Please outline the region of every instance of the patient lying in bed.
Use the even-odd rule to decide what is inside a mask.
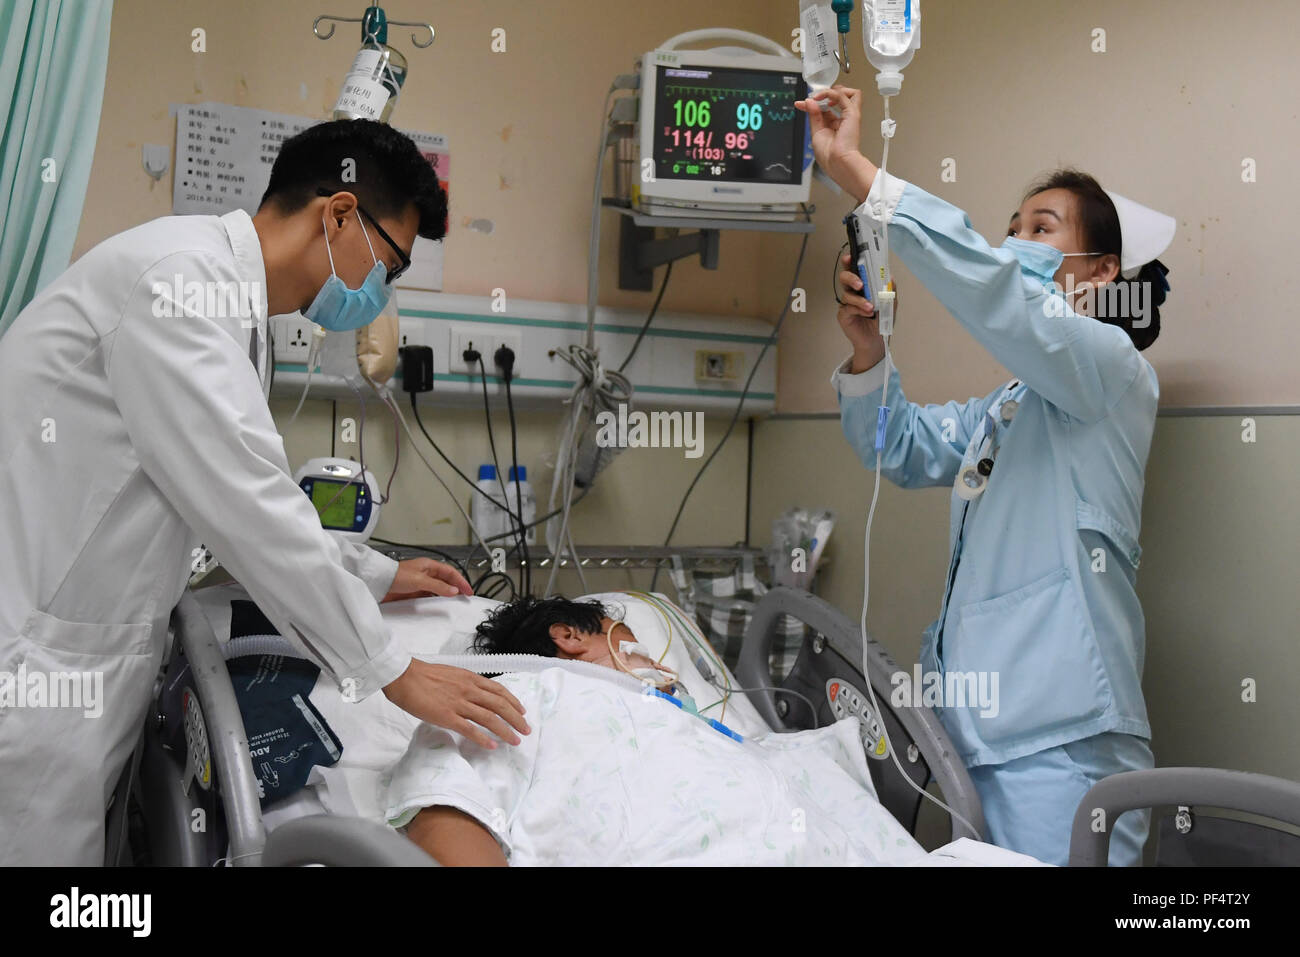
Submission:
[[[555,669],[498,678],[524,705],[534,730],[519,746],[487,750],[450,731],[422,723],[388,780],[386,817],[441,863],[534,865],[685,864],[732,865],[811,864],[904,864],[924,860],[925,852],[876,799],[853,718],[819,730],[735,740],[674,704],[591,674]],[[598,604],[527,598],[504,606],[479,627],[474,646],[480,652],[526,653],[589,661],[611,669],[652,674],[661,689],[678,683],[644,654],[619,645],[636,639]]]

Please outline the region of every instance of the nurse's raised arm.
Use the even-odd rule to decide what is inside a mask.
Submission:
[[[800,100],[795,106],[808,114],[814,155],[825,171],[860,203],[856,212],[877,228],[888,224],[891,248],[923,284],[995,359],[1062,412],[1087,423],[1103,418],[1141,371],[1142,364],[1126,333],[1118,327],[1075,313],[1063,299],[1026,278],[1017,254],[1010,248],[995,249],[978,233],[962,210],[890,174],[881,176],[877,167],[859,151],[861,92],[837,86],[814,95],[840,110],[840,118]],[[1035,243],[1033,247],[1049,251],[1048,243]]]

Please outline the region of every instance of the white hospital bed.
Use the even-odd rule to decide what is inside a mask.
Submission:
[[[377,695],[359,704],[346,704],[328,682],[319,681],[311,699],[344,743],[343,758],[332,768],[317,768],[305,788],[277,804],[261,807],[244,728],[220,645],[228,634],[230,587],[187,593],[173,615],[174,644],[190,661],[195,702],[190,721],[202,720],[211,757],[211,789],[184,785],[194,762],[184,770],[162,744],[164,717],[155,709],[142,732],[141,746],[121,782],[109,815],[107,863],[127,863],[134,859],[162,865],[430,865],[431,859],[383,823],[376,790],[384,768],[397,760],[418,722]],[[761,601],[745,640],[733,686],[770,685],[767,656],[782,616],[789,614],[809,626],[796,665],[781,686],[801,692],[820,706],[819,725],[835,720],[827,694],[828,682],[836,679],[862,690],[860,642],[856,625],[826,603],[802,592],[776,588]],[[870,642],[869,668],[886,727],[908,775],[922,787],[934,781],[946,802],[979,830],[984,824],[975,790],[935,714],[924,708],[889,708],[890,675],[899,669],[875,641]],[[493,603],[483,599],[425,599],[384,606],[387,623],[413,654],[432,655],[466,651],[469,633]],[[1221,805],[1300,824],[1300,786],[1257,775],[1242,775],[1201,793]],[[744,734],[812,727],[807,708],[765,691],[728,699],[727,724]],[[880,802],[914,836],[921,798],[900,776],[891,760],[868,761]],[[1105,834],[1080,833],[1077,822],[1071,863],[1086,864],[1106,860]],[[625,601],[629,624],[643,642],[659,626],[654,612],[625,596],[599,595]],[[968,863],[1008,863],[997,850],[965,839],[953,855]],[[1108,807],[1138,806],[1119,775],[1098,786]],[[685,678],[694,670],[687,652],[672,656],[665,663]],[[954,817],[952,840],[972,836]],[[1163,783],[1196,784],[1185,777]]]

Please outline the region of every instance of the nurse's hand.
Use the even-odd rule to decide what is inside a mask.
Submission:
[[[852,270],[852,259],[847,253],[841,256],[841,265],[845,268],[839,274],[841,305],[837,313],[837,319],[855,351],[849,372],[855,374],[865,371],[884,358],[885,350],[884,338],[879,333],[878,320],[874,318],[874,305],[861,294],[862,283],[856,272]]]
[[[458,733],[489,750],[498,746],[482,729],[487,729],[508,744],[517,745],[521,740],[511,731],[511,727],[526,735],[531,730],[524,718],[524,707],[502,684],[467,670],[413,659],[406,671],[382,690],[391,702],[419,719]]]
[[[430,596],[448,597],[473,594],[470,584],[453,566],[424,557],[399,562],[397,572],[388,592],[381,601],[387,602],[411,598]]]
[[[816,160],[823,170],[840,186],[861,202],[865,201],[875,176],[876,168],[860,151],[861,91],[837,84],[812,95],[808,99],[795,102],[795,107],[808,114],[810,126],[810,138]],[[832,106],[838,108],[841,115],[838,119],[829,111]],[[826,104],[826,112],[819,106],[819,102]]]

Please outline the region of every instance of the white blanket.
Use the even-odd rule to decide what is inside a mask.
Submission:
[[[962,855],[950,845],[933,861],[876,799],[854,718],[823,729],[792,734],[769,734],[739,743],[668,702],[595,678],[552,668],[535,674],[504,675],[500,680],[525,704],[532,731],[520,746],[485,750],[452,732],[422,723],[388,781],[386,805],[389,822],[402,825],[427,805],[453,806],[475,818],[495,836],[513,865],[874,865],[951,863]]]

